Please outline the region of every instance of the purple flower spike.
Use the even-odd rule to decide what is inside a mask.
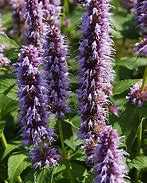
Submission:
[[[61,118],[64,117],[64,113],[68,111],[68,107],[66,103],[66,99],[69,97],[69,93],[68,89],[69,85],[68,74],[68,69],[66,61],[67,50],[67,46],[64,43],[64,38],[61,34],[60,28],[59,27],[59,23],[58,16],[60,7],[58,6],[59,2],[60,1],[50,1],[49,0],[50,4],[46,4],[46,11],[48,11],[48,14],[46,14],[46,18],[48,22],[50,22],[45,38],[46,42],[44,47],[45,51],[45,55],[44,55],[46,59],[45,68],[47,78],[48,90],[48,102],[51,108],[50,107],[51,112],[55,114],[57,118]]]
[[[13,28],[12,33],[16,34],[21,35],[21,30],[24,23],[24,19],[23,15],[24,11],[23,13],[24,0],[10,0],[10,2],[12,9],[13,26]]]
[[[138,22],[144,38],[141,42],[136,44],[134,50],[135,51],[137,51],[140,55],[145,56],[147,56],[147,1],[145,0],[140,0],[136,6],[136,18]]]
[[[111,58],[112,50],[112,41],[110,36],[111,26],[109,10],[110,9],[109,5],[106,0],[91,0],[85,3],[86,12],[82,19],[82,30],[83,40],[80,45],[80,54],[78,59],[80,72],[78,78],[80,87],[78,91],[78,97],[80,114],[82,119],[81,126],[79,134],[80,138],[85,139],[91,138],[97,139],[98,132],[105,127],[105,123],[106,113],[105,106],[108,100],[107,98],[112,95],[112,81],[114,77],[114,73],[112,67],[113,66]]]
[[[101,132],[99,140],[97,147],[97,149],[95,152],[94,159],[95,163],[94,170],[96,177],[94,181],[94,183],[126,183],[126,182],[125,178],[127,173],[127,169],[123,161],[123,156],[127,153],[119,149],[120,141],[119,142],[119,137],[117,131],[108,126],[106,129]]]
[[[127,99],[134,105],[139,105],[137,106],[142,107],[144,101],[147,101],[147,91],[141,91],[141,87],[142,85],[141,83],[137,83],[131,87],[130,92],[126,98]]]
[[[136,13],[138,22],[140,26],[142,32],[145,37],[147,37],[147,1],[145,0],[139,0],[137,5],[136,8]]]
[[[46,87],[46,82],[41,78],[42,73],[38,70],[40,65],[40,61],[38,49],[31,45],[30,46],[22,47],[19,59],[18,74],[19,95],[20,101],[20,120],[22,124],[22,129],[24,141],[24,145],[29,146],[33,144],[39,144],[45,141],[49,141],[51,143],[53,140],[53,134],[54,134],[52,130],[46,127],[49,123],[48,117],[48,113],[46,109],[47,98],[45,85]]]
[[[25,0],[25,17],[28,28],[26,28],[26,39],[25,37],[26,44],[33,44],[35,46],[41,46],[41,45],[43,41],[43,34],[45,25],[43,23],[43,16],[44,12],[43,11],[43,7],[42,2],[39,2],[39,0]]]
[[[139,54],[143,56],[147,56],[147,38],[143,39],[140,43],[136,43],[134,50],[135,51],[139,53]]]
[[[35,169],[44,167],[57,166],[58,164],[59,159],[60,161],[60,157],[58,156],[55,148],[48,147],[48,145],[44,144],[43,147],[39,146],[41,147],[36,146],[32,151],[33,152],[29,152],[31,153],[29,154],[34,163],[33,165]]]
[[[0,67],[4,66],[8,66],[10,64],[10,60],[4,55],[5,47],[6,46],[0,45]]]
[[[125,8],[129,11],[134,12],[135,11],[135,7],[137,3],[137,0],[121,0],[121,2],[124,8]]]

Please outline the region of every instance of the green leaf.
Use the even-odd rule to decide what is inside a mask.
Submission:
[[[45,168],[41,170],[35,174],[34,175],[34,182],[37,183],[52,183],[53,182],[52,179],[53,178],[52,175],[52,169],[48,168]]]
[[[18,90],[16,84],[16,79],[10,79],[6,78],[4,79],[0,79],[0,93],[7,95],[9,98],[16,100],[17,98],[17,94]]]
[[[74,125],[72,121],[70,119],[67,119],[63,121],[69,124],[76,129],[80,129],[78,127]],[[78,120],[80,118],[75,118]]]
[[[124,92],[129,89],[132,85],[138,82],[141,82],[143,80],[141,79],[125,79],[127,80],[122,80],[117,82],[114,86],[113,89],[113,93],[114,95],[123,93]]]
[[[4,152],[2,159],[4,159],[9,153],[18,148],[21,146],[21,142],[19,141],[12,141],[11,143],[7,144],[7,147]]]
[[[6,181],[7,177],[7,168],[5,164],[1,161],[0,164],[0,183],[2,180],[2,183],[4,182],[5,179]]]
[[[140,124],[146,117],[146,106],[142,105],[144,106],[140,109],[138,106],[133,106],[129,103],[127,103],[126,106],[126,110],[123,112],[118,120],[118,122],[120,125],[122,132],[125,136],[126,137],[127,151],[128,152],[130,153],[138,131],[138,128]]]
[[[24,179],[23,183],[36,183],[34,182],[34,178],[35,170],[33,169],[31,169],[25,177],[25,181]]]
[[[2,17],[2,27],[4,27],[8,29],[12,28],[12,12],[6,12],[6,10]]]
[[[76,134],[75,132],[72,137],[71,135],[69,139],[65,139],[65,141],[64,141],[67,146],[71,148],[71,149],[75,151],[77,147],[78,146],[82,144],[82,141],[78,139],[77,135]]]
[[[57,122],[57,119],[56,119],[54,114],[51,114],[50,117],[49,129],[50,128],[56,127],[55,126]]]
[[[130,169],[134,168],[133,167],[137,169],[139,171],[140,171],[147,168],[147,156],[138,156],[134,159],[128,164]]]
[[[67,167],[63,164],[60,164],[62,165],[59,165],[53,168],[53,175],[55,175],[65,170],[66,168]]]
[[[17,43],[13,40],[9,38],[6,34],[0,33],[0,44],[2,44],[9,48],[18,48],[19,47]]]
[[[90,174],[90,171],[89,173],[87,169],[86,168],[83,174],[83,178],[82,183],[91,183],[92,182],[94,178],[92,174]]]
[[[0,121],[0,138],[1,136],[1,135],[4,129],[5,125],[6,122],[4,121]]]
[[[71,172],[73,176],[74,182],[81,183],[83,179],[83,175],[85,171],[86,167],[85,169],[85,164],[83,162],[79,161],[73,161],[75,162],[71,162],[71,168],[72,166]]]
[[[122,58],[116,62],[115,63],[116,65],[125,67],[131,70],[135,69],[142,66],[146,66],[147,64],[147,59],[144,57],[137,57],[139,58],[133,57],[124,57]]]
[[[12,99],[6,96],[7,95],[0,94],[0,119],[2,119],[8,114],[13,111],[17,109],[18,105],[18,101]]]
[[[31,164],[28,160],[28,157],[26,155],[22,154],[14,154],[13,156],[12,154],[8,160],[8,175],[10,183],[14,183],[18,175],[19,176],[27,167],[31,166]]]
[[[81,148],[79,149],[73,154],[72,154],[70,159],[72,159],[80,161],[85,161],[84,158],[85,158],[85,154],[84,151],[81,150]]]

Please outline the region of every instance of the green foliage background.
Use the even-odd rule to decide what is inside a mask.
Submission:
[[[78,88],[77,77],[78,70],[77,61],[79,41],[81,39],[80,32],[80,21],[83,11],[83,9],[70,0],[70,1],[63,2],[64,6],[63,18],[70,20],[70,25],[66,27],[62,25],[62,31],[66,36],[67,43],[69,46],[69,55],[68,60],[69,70],[69,74],[71,82],[70,86],[71,90],[71,96],[68,102],[71,109],[62,124],[63,128],[64,140],[66,152],[66,158],[61,161],[58,167],[51,168],[34,171],[27,155],[27,150],[21,144],[22,140],[20,134],[21,127],[17,117],[18,115],[18,100],[17,95],[18,89],[16,83],[16,64],[19,51],[21,44],[19,37],[13,37],[9,35],[9,31],[13,28],[10,8],[8,7],[1,9],[3,26],[6,30],[7,36],[0,34],[0,44],[7,45],[8,49],[5,54],[11,61],[11,67],[0,67],[0,136],[1,140],[0,149],[0,183],[7,182],[13,183],[22,181],[25,183],[68,183],[69,181],[67,174],[66,163],[70,167],[74,182],[75,183],[91,183],[93,178],[90,168],[85,163],[84,158],[84,154],[81,147],[84,143],[77,138],[77,134],[80,124],[80,118],[78,114],[76,90]],[[119,109],[119,117],[117,117],[112,114],[108,117],[110,123],[113,127],[118,129],[118,131],[123,137],[121,138],[122,146],[129,154],[126,160],[129,170],[130,181],[127,182],[136,183],[142,182],[145,183],[147,179],[147,132],[147,105],[145,102],[142,108],[130,105],[125,98],[129,90],[131,85],[137,82],[141,82],[143,78],[144,68],[147,64],[147,58],[141,57],[132,52],[134,45],[142,38],[133,14],[130,13],[123,8],[118,0],[113,0],[112,4],[114,7],[112,11],[112,17],[113,29],[112,33],[114,38],[114,46],[116,50],[115,58],[115,64],[114,68],[116,72],[113,91],[114,95],[111,100]],[[58,133],[58,128],[54,117],[52,114],[50,126],[54,126]],[[143,126],[140,144],[138,137],[138,130],[141,122]],[[60,147],[60,140],[56,139],[55,145]],[[58,148],[61,155],[63,154],[62,149]]]

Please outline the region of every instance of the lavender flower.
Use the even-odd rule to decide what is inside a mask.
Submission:
[[[43,20],[43,7],[42,2],[39,2],[39,0],[25,0],[25,16],[26,22],[28,26],[28,28],[26,28],[26,44],[33,44],[35,46],[42,46],[43,38],[44,27]]]
[[[0,8],[5,6],[8,5],[9,0],[0,0]]]
[[[10,2],[12,9],[13,26],[13,31],[11,31],[15,34],[18,34],[20,37],[21,33],[21,30],[24,23],[24,19],[23,15],[24,11],[23,13],[24,0],[18,0],[20,1],[16,0],[10,0]]]
[[[105,107],[107,103],[108,99],[107,99],[112,93],[112,85],[111,83],[113,79],[114,75],[112,67],[113,65],[110,57],[112,52],[112,41],[110,35],[111,26],[110,19],[110,14],[108,13],[110,8],[106,0],[91,0],[85,3],[86,12],[82,19],[82,30],[83,40],[80,45],[80,54],[78,59],[80,72],[78,77],[79,81],[78,99],[79,103],[79,108],[82,121],[81,122],[81,126],[79,134],[80,138],[84,139],[88,139],[92,138],[95,142],[99,133],[106,126],[105,122],[106,116],[106,112]]]
[[[60,0],[39,0],[42,1],[44,9],[44,18],[47,23],[48,21],[49,26],[54,25],[59,26],[60,22],[59,16],[61,13],[61,11],[60,2],[61,4]]]
[[[126,98],[127,99],[134,105],[139,105],[137,106],[142,107],[143,103],[143,102],[147,100],[147,92],[145,91],[141,91],[142,84],[141,83],[137,83],[131,87],[130,92]]]
[[[47,3],[43,5],[48,9],[45,10],[49,12],[45,14],[47,15],[46,19],[49,23],[48,29],[45,38],[46,42],[44,47],[45,51],[45,59],[46,57],[45,69],[47,77],[48,91],[48,103],[50,104],[51,108],[51,112],[55,114],[57,118],[61,118],[65,115],[64,114],[68,109],[68,107],[66,103],[66,99],[67,99],[69,95],[68,88],[69,82],[68,78],[67,73],[68,70],[66,61],[67,49],[66,45],[64,43],[64,38],[61,34],[61,32],[59,26],[59,22],[58,17],[60,8],[59,5],[60,1],[54,1],[50,0],[45,2]]]
[[[19,59],[18,74],[19,95],[20,101],[20,120],[22,124],[22,128],[24,141],[24,145],[31,146],[29,145],[35,144],[39,144],[45,141],[49,141],[50,144],[53,140],[53,132],[51,129],[47,129],[47,125],[49,124],[48,116],[48,112],[46,110],[47,97],[46,92],[46,83],[42,78],[42,74],[39,70],[40,63],[39,53],[38,49],[31,45],[22,48],[21,51]]]
[[[134,51],[139,52],[139,54],[143,56],[147,56],[147,38],[144,38],[140,43],[136,43],[134,50]]]
[[[135,51],[139,52],[140,55],[147,56],[147,1],[145,0],[140,0],[136,6],[136,17],[138,22],[144,38],[141,42],[136,44],[134,50]]]
[[[60,158],[59,157],[57,154],[56,149],[54,148],[48,147],[48,145],[44,144],[43,147],[40,147],[36,146],[32,151],[30,154],[30,156],[34,163],[33,165],[35,169],[45,167],[49,167],[53,165],[54,166],[58,165],[58,162]]]
[[[136,17],[142,32],[145,37],[147,36],[147,1],[145,0],[139,0],[137,5],[136,8],[136,16],[138,17]]]
[[[4,55],[4,50],[5,52],[6,47],[2,45],[0,45],[0,67],[4,66],[8,66],[10,64],[10,60]]]
[[[124,8],[125,8],[129,11],[134,12],[135,11],[135,7],[137,3],[137,0],[121,0],[121,2]]]
[[[95,162],[94,170],[96,177],[94,181],[94,183],[124,183],[126,182],[124,178],[126,177],[127,171],[123,161],[123,156],[127,154],[123,151],[119,149],[120,143],[118,134],[116,130],[112,129],[112,127],[107,127],[106,129],[101,132],[98,144],[97,149],[95,152],[94,158]]]
[[[118,106],[115,105],[111,103],[110,105],[109,103],[109,111],[114,115],[117,117],[119,117],[119,110]]]

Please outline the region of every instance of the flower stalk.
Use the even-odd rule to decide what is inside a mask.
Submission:
[[[57,121],[58,125],[59,132],[59,136],[61,144],[62,151],[63,153],[63,157],[65,161],[67,169],[69,179],[70,183],[74,183],[71,171],[70,164],[70,163],[66,156],[66,152],[64,143],[64,139],[62,127],[62,122],[64,122],[58,119]]]

